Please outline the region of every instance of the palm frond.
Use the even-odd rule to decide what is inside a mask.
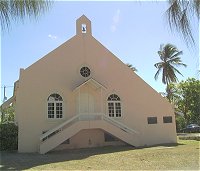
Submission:
[[[153,65],[157,68],[158,68],[162,67],[163,63],[164,62],[159,62]]]
[[[195,11],[197,16],[198,16],[198,20],[200,17],[200,0],[194,0],[193,5],[192,6],[194,10],[192,11]]]
[[[163,49],[163,54],[164,56],[163,57],[165,61],[169,59],[167,58],[170,58],[172,56],[174,56],[172,55],[178,52],[178,49],[176,48],[177,47],[171,44],[166,44],[166,45]]]
[[[187,45],[191,44],[190,43],[194,45],[195,43],[191,29],[190,18],[190,17],[194,17],[193,12],[195,11],[196,16],[199,20],[200,14],[200,1],[198,0],[169,0],[169,5],[170,5],[166,12],[167,20],[170,28],[173,32],[174,29],[180,33],[181,33]]]
[[[167,78],[168,79],[167,75],[166,68],[162,68],[163,72],[162,76],[162,80],[163,84],[168,84]]]
[[[9,28],[12,19],[13,20],[19,20],[23,22],[26,17],[32,18],[36,18],[42,14],[49,9],[52,2],[49,0],[8,0],[4,1],[0,1],[0,11],[1,27],[3,31],[5,28]]]
[[[131,64],[127,63],[126,65],[132,70],[135,72],[139,71],[135,68],[137,67],[135,67]]]
[[[183,35],[185,40],[188,41],[193,42],[191,43],[195,43],[194,40],[191,29],[190,29],[191,27],[190,22],[187,15],[187,9],[185,9],[182,11],[182,15],[180,21],[180,25],[181,31]]]
[[[153,65],[158,69],[154,77],[155,79],[156,80],[157,80],[159,75],[161,72],[162,70],[162,81],[163,83],[168,85],[172,82],[177,82],[178,80],[176,73],[183,75],[174,67],[183,66],[187,66],[186,64],[182,63],[180,56],[183,52],[178,50],[177,47],[171,44],[166,44],[166,45],[161,48],[163,49],[160,49],[159,54],[161,61]]]
[[[172,59],[179,56],[183,54],[183,51],[179,51],[175,53],[171,56],[168,58]]]
[[[3,30],[4,28],[9,26],[10,20],[10,15],[9,2],[7,1],[0,1],[0,16],[1,26]]]
[[[159,68],[154,77],[155,80],[157,80],[159,75],[161,71],[161,68]]]
[[[183,76],[181,72],[180,74],[180,71],[176,69],[176,68],[172,66],[173,71],[177,72],[178,73]]]
[[[173,67],[174,66],[169,65],[168,69],[167,67],[168,73],[167,72],[168,75],[167,77],[170,84],[172,82],[177,82],[178,80],[178,79],[175,73],[176,70],[180,73],[178,70]],[[182,75],[182,74],[181,73],[181,75]]]
[[[172,59],[172,57],[168,59],[170,60],[166,61],[170,64],[178,66],[182,66],[187,67],[187,65],[181,62],[183,61],[179,58],[181,57],[175,57],[175,55]]]
[[[177,29],[179,28],[179,22],[181,15],[181,9],[180,4],[178,0],[169,0],[170,7],[168,8],[166,12],[168,19],[168,23],[171,29],[174,27]]]

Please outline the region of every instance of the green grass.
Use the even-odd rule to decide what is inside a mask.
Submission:
[[[68,150],[60,152],[52,152],[45,155],[41,155],[36,153],[28,154],[19,154],[15,152],[1,152],[1,166],[0,170],[7,170],[11,169],[18,170],[148,170],[190,170],[199,170],[199,141],[191,140],[179,140],[178,145],[170,146],[159,146],[147,148],[139,149],[135,149],[129,146],[107,147],[86,149],[76,150]]]

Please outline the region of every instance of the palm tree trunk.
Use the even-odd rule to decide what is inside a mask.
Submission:
[[[169,102],[171,103],[171,93],[168,83],[167,84],[166,89],[167,95],[168,96],[166,96]]]

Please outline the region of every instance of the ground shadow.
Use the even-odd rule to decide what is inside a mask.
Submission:
[[[80,149],[68,150],[56,151],[52,151],[44,155],[43,155],[36,153],[17,153],[16,151],[10,152],[1,152],[1,160],[0,162],[1,166],[0,170],[23,170],[32,168],[38,166],[54,163],[67,161],[78,160],[84,159],[94,155],[113,153],[122,151],[135,150],[139,150],[145,148],[151,148],[148,146],[136,148],[132,146],[126,145],[124,146],[111,146],[94,148]],[[164,144],[160,145],[152,146],[151,147],[172,147],[180,145],[185,145],[183,144],[175,143],[177,144]]]
[[[43,155],[42,154],[34,153],[17,153],[17,151],[9,152],[0,152],[1,156],[0,165],[1,165],[0,170],[23,170],[32,168],[38,166],[53,163],[65,161],[78,160],[84,159],[94,155],[96,155],[124,151],[136,149],[134,147],[130,146],[126,145],[128,146],[112,146],[93,148],[81,149],[67,150],[57,151],[53,151]]]

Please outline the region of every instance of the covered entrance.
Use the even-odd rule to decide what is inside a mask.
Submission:
[[[95,98],[93,94],[89,92],[80,92],[80,97],[77,97],[80,98],[80,102],[79,99],[77,101],[78,104],[77,105],[80,109],[79,108],[79,113],[84,114],[96,113],[95,112]]]
[[[107,88],[95,80],[91,78],[89,79],[74,89],[74,90],[76,93],[76,113],[79,114],[93,114],[105,113],[104,109],[103,108],[103,90]]]

